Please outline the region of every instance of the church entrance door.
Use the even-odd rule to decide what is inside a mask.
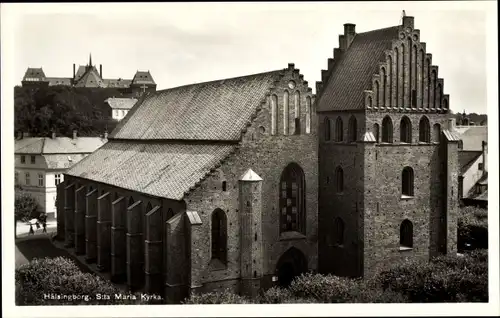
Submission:
[[[295,277],[299,276],[307,271],[307,259],[301,251],[296,248],[292,247],[283,254],[280,258],[276,267],[276,270],[278,278],[278,283],[280,287],[288,287],[291,283]]]

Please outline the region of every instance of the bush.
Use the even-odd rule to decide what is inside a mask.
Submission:
[[[28,264],[22,265],[15,271],[16,291],[16,305],[82,305],[103,304],[107,305],[116,304],[128,304],[153,303],[156,301],[144,301],[139,294],[130,294],[124,293],[108,281],[89,273],[83,273],[74,262],[66,258],[60,257],[55,258],[34,259]],[[55,297],[71,297],[64,299],[55,299]],[[126,297],[115,297],[115,295],[122,295]]]
[[[33,218],[38,218],[40,214],[39,212],[39,206],[37,202],[33,197],[26,193],[22,192],[17,192],[15,196],[15,208],[14,212],[16,221],[21,221],[25,222]]]
[[[233,293],[228,290],[221,292],[213,292],[201,294],[192,294],[190,297],[183,301],[183,304],[251,304],[252,302],[248,299],[244,297],[237,295]]]
[[[294,296],[288,289],[277,287],[273,287],[263,292],[260,296],[256,302],[263,304],[275,304],[292,303],[296,304],[305,303],[317,303],[318,301],[312,298],[302,298]]]
[[[488,231],[487,210],[469,206],[460,208],[458,216],[458,247],[459,251],[474,249],[486,249],[488,246]]]
[[[427,263],[417,261],[404,263],[386,271],[381,272],[375,279],[381,288],[402,294],[412,302],[488,302],[488,291],[487,284],[488,280],[487,269],[487,254],[485,257],[484,252],[476,252],[471,255],[467,254],[461,257],[453,256],[444,256],[438,257]]]

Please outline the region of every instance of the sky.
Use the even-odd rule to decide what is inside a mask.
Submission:
[[[486,113],[486,10],[479,5],[472,6],[467,2],[416,3],[408,2],[369,2],[364,4],[344,2],[277,2],[273,3],[204,3],[84,4],[21,4],[13,23],[14,80],[18,85],[28,67],[42,67],[47,77],[71,77],[73,64],[86,65],[91,52],[93,64],[102,64],[104,78],[132,78],[137,70],[149,70],[160,89],[200,82],[245,75],[286,68],[288,63],[294,63],[315,92],[315,82],[321,79],[321,69],[326,69],[327,59],[333,57],[333,49],[338,46],[338,35],[343,33],[343,23],[355,23],[357,33],[401,24],[402,9],[415,18],[415,27],[421,31],[421,40],[427,43],[427,52],[433,55],[433,64],[439,66],[439,77],[444,79],[444,93],[450,95],[450,106],[453,111]]]

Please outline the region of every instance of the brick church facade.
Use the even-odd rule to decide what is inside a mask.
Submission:
[[[407,258],[427,258],[440,254],[456,252],[456,225],[458,181],[457,137],[448,130],[449,96],[443,94],[443,80],[439,78],[411,17],[405,17],[400,26],[356,34],[353,24],[345,24],[345,31],[317,86],[316,97],[294,64],[285,69],[247,76],[173,88],[144,95],[108,137],[108,142],[66,173],[64,182],[58,188],[58,208],[65,212],[58,214],[58,238],[65,241],[65,246],[93,262],[114,281],[126,282],[131,289],[163,294],[167,303],[177,303],[192,292],[205,292],[229,288],[235,292],[250,295],[276,284],[287,285],[294,276],[309,270],[345,276],[371,276],[379,270]]]

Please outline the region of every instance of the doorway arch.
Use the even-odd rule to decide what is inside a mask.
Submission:
[[[307,272],[308,267],[307,260],[304,254],[298,249],[294,247],[291,247],[281,256],[277,264],[276,269],[276,273],[278,277],[278,283],[280,287],[288,287],[291,283],[295,277],[299,276],[303,273]]]

